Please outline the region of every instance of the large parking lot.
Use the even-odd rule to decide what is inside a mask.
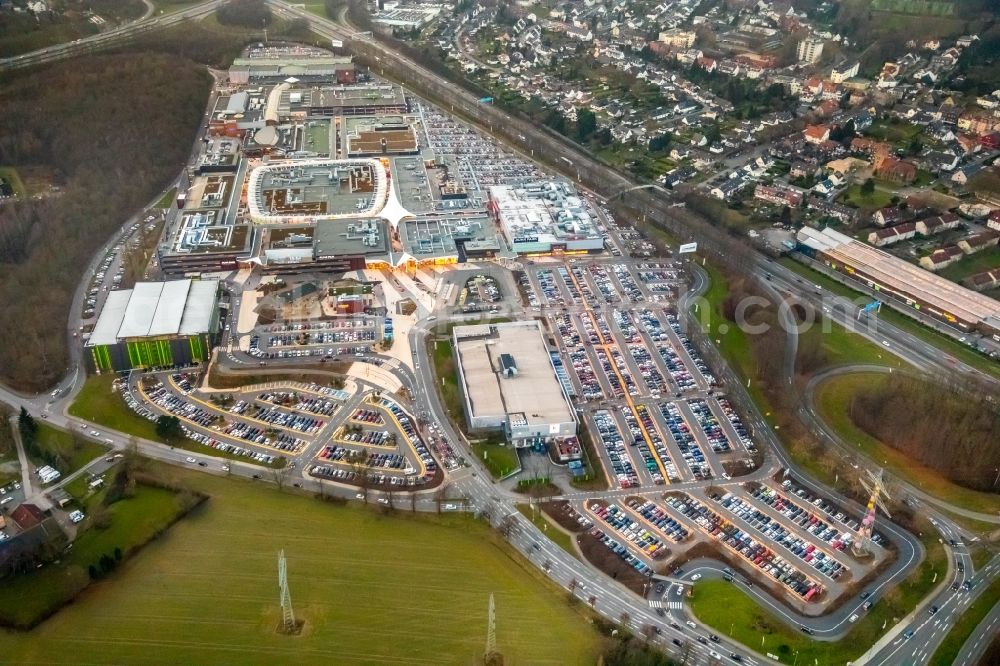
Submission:
[[[437,462],[414,427],[412,418],[393,400],[368,389],[350,392],[316,384],[286,382],[221,391],[199,389],[200,376],[192,373],[177,372],[147,375],[123,389],[130,408],[151,421],[164,414],[177,416],[186,435],[194,441],[228,453],[266,463],[274,462],[278,456],[286,456],[291,467],[308,462],[307,473],[314,478],[357,485],[410,487],[427,485],[439,479]]]
[[[581,425],[590,431],[595,463],[611,490],[621,492],[619,501],[600,499],[574,500],[570,503],[589,535],[640,574],[669,571],[698,543],[707,543],[742,574],[741,580],[763,582],[774,595],[799,608],[803,604],[817,611],[836,601],[852,585],[869,577],[890,554],[881,544],[875,547],[872,558],[857,559],[850,549],[860,519],[825,499],[814,497],[791,479],[741,482],[739,477],[756,469],[760,459],[753,435],[719,385],[711,369],[684,330],[676,314],[675,300],[681,289],[678,265],[672,260],[630,259],[615,255],[529,263],[521,281],[530,307],[545,319],[555,348],[554,363],[581,413]],[[641,239],[613,234],[608,246],[641,247]]]

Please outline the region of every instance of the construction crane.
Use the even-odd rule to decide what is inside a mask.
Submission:
[[[865,477],[860,478],[861,485],[868,491],[870,496],[866,507],[866,511],[852,548],[853,552],[857,555],[865,555],[869,554],[877,509],[881,509],[887,517],[891,517],[882,498],[891,498],[886,490],[883,471],[880,467],[877,473],[868,470]]]

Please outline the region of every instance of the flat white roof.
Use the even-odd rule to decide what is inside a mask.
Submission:
[[[454,332],[465,388],[474,417],[493,416],[522,416],[529,425],[564,423],[574,421],[573,412],[552,366],[551,358],[540,327],[536,320],[487,325],[456,326]],[[500,355],[510,353],[517,368],[517,374],[512,377],[503,376]]]
[[[118,290],[109,293],[94,329],[88,341],[88,345],[108,345],[117,343],[117,333],[120,328],[133,290]]]
[[[113,344],[125,338],[154,337],[177,335],[192,335],[209,332],[213,320],[218,284],[217,280],[178,280],[165,282],[138,282],[133,289],[110,292],[87,346]]]

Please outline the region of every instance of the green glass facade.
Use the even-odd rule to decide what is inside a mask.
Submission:
[[[132,368],[143,368],[173,365],[173,356],[169,339],[151,340],[131,341],[126,343],[128,358]]]

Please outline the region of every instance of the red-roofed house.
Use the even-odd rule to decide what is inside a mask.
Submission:
[[[876,166],[875,172],[878,177],[894,182],[909,184],[915,180],[917,175],[917,169],[915,165],[909,162],[890,157],[886,157],[880,164]]]
[[[806,141],[815,144],[820,144],[829,139],[830,129],[824,125],[808,125],[803,132],[804,137]]]

